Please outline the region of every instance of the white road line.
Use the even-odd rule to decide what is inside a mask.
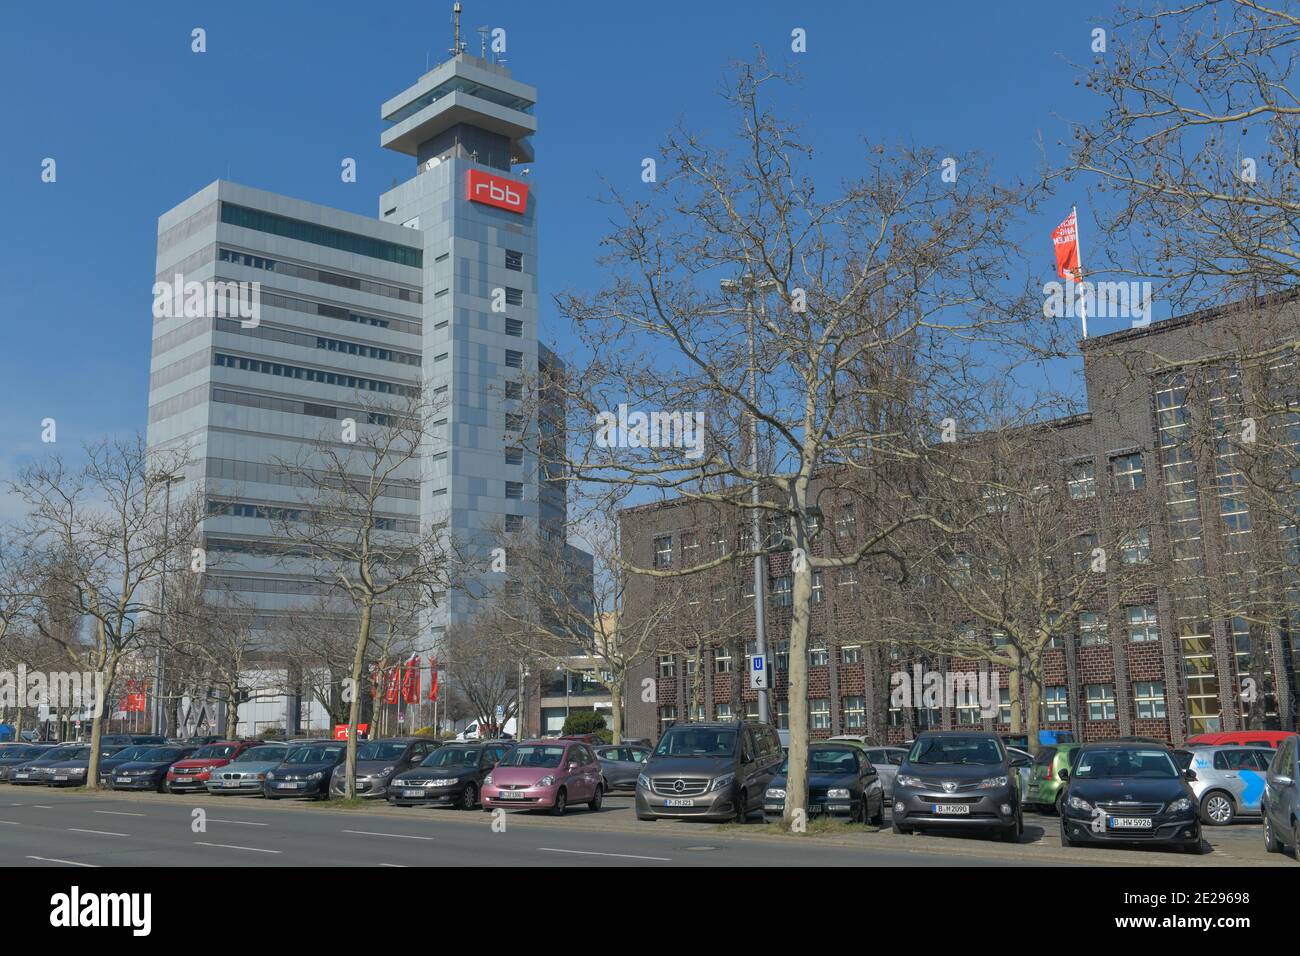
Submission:
[[[222,819],[208,818],[207,823],[221,823],[235,825],[241,825],[261,827],[269,826],[270,824],[258,822],[239,821]]]
[[[21,825],[21,822],[12,821],[0,820],[0,824],[7,825]]]
[[[393,868],[406,868],[406,865],[399,864],[385,863],[381,863],[377,865],[380,867]]]
[[[130,835],[125,833],[78,828],[66,828],[71,832],[76,832],[119,837],[127,837]]]
[[[99,868],[98,865],[74,861],[52,858],[47,858],[39,856],[27,856],[27,859],[39,861],[57,863],[72,866],[94,868]]]
[[[670,862],[671,858],[614,853],[551,848],[545,847],[539,847],[538,851],[585,855],[592,855],[606,857],[613,857],[654,861]]]
[[[134,817],[143,817],[147,815],[133,812],[113,811],[97,810],[93,813],[108,815],[116,815]]]
[[[212,843],[200,841],[196,841],[195,845],[248,851],[251,852],[258,852],[272,854],[279,854],[283,851],[242,846]]]
[[[44,809],[53,809],[53,805],[31,805],[35,808]]]
[[[385,837],[430,841],[434,839],[433,837],[380,832],[350,830],[346,829],[341,832],[359,835],[363,835]]]

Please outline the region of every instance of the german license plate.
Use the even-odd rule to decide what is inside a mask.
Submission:
[[[235,788],[240,787],[241,781],[233,779],[227,779],[222,782],[222,786],[228,788]]]
[[[666,799],[664,802],[665,807],[694,807],[696,802],[692,799],[685,799],[676,798],[672,799]]]
[[[933,813],[937,815],[969,815],[970,811],[969,805],[952,803],[954,804],[933,804]]]
[[[118,783],[130,783],[132,778],[128,777],[118,777],[117,780]]]
[[[296,782],[284,782],[282,783],[277,783],[275,787],[282,789],[299,789],[303,784]]]
[[[412,798],[421,797],[424,795],[424,791],[420,789],[406,789],[402,791],[403,796]]]
[[[29,774],[24,772],[22,773],[17,773],[14,775],[15,779],[27,779],[29,776]]]
[[[525,798],[525,794],[520,791],[499,791],[497,798],[503,800],[521,800]]]
[[[1111,829],[1124,829],[1143,830],[1152,829],[1153,823],[1152,818],[1140,817],[1109,817],[1107,826]]]
[[[67,781],[69,776],[65,775],[54,775],[53,778],[54,781]]]

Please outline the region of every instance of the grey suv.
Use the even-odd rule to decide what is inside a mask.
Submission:
[[[1008,842],[1018,842],[1023,832],[1023,819],[1016,771],[1012,769],[1006,748],[996,735],[976,732],[949,731],[923,733],[914,742],[896,775],[893,791],[892,828],[896,834],[924,828],[950,828],[995,830]]]
[[[668,728],[637,777],[635,802],[637,819],[651,820],[663,817],[687,817],[744,822],[755,812],[761,810],[766,789],[782,763],[783,753],[777,731],[769,725],[752,722],[731,721],[702,723],[681,723]]]
[[[1300,862],[1300,781],[1297,777],[1297,752],[1300,747],[1300,738],[1294,735],[1282,740],[1265,777],[1265,787],[1262,799],[1263,832],[1266,850],[1270,852],[1281,852],[1286,845],[1290,846]]]

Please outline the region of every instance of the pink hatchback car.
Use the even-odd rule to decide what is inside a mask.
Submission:
[[[548,809],[553,815],[562,815],[570,804],[585,803],[593,810],[600,809],[603,799],[602,773],[598,759],[585,743],[563,740],[536,740],[522,742],[511,749],[484,780],[481,790],[482,808]]]

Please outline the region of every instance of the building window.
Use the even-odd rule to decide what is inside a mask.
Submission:
[[[693,532],[683,532],[681,536],[681,548],[683,555],[683,567],[689,567],[694,566],[698,559],[699,545],[699,537],[697,533]]]
[[[1089,720],[1112,720],[1116,719],[1115,687],[1110,684],[1090,684],[1085,687],[1085,696]]]
[[[1135,682],[1134,687],[1134,700],[1137,719],[1158,719],[1165,718],[1166,714],[1164,688],[1163,682]]]
[[[506,349],[505,352],[505,363],[506,367],[518,369],[522,369],[523,365],[523,353],[519,351]]]
[[[1139,528],[1121,538],[1120,546],[1121,560],[1128,565],[1151,564],[1151,552],[1150,531],[1145,528]]]
[[[523,294],[522,290],[509,287],[505,287],[505,298],[506,304],[518,306],[523,304]]]
[[[865,699],[861,696],[844,697],[842,702],[843,710],[843,723],[845,731],[862,730],[865,726]]]
[[[1072,558],[1075,571],[1079,573],[1086,573],[1092,568],[1093,556],[1094,551],[1099,547],[1099,538],[1097,534],[1091,532],[1078,535],[1074,537]]]
[[[849,566],[840,569],[837,581],[837,586],[855,589],[858,584],[858,580],[855,566]]]
[[[861,646],[857,645],[843,646],[840,650],[841,663],[846,665],[853,664],[858,664],[862,662],[862,651]]]
[[[1128,492],[1143,489],[1145,481],[1141,453],[1133,453],[1113,458],[1111,464],[1115,490],[1119,492]]]
[[[1068,687],[1063,686],[1045,687],[1043,703],[1045,721],[1051,723],[1069,722]]]
[[[515,381],[508,381],[505,383],[504,396],[506,400],[522,400],[523,394],[522,387],[522,383]]]
[[[732,719],[732,708],[730,703],[717,703],[715,706],[716,720],[728,720]]]
[[[657,665],[659,678],[668,679],[674,678],[676,673],[676,668],[674,655],[669,654],[657,656]]]
[[[1095,464],[1091,461],[1074,462],[1069,466],[1067,484],[1070,498],[1074,500],[1082,500],[1096,497]]]
[[[504,250],[505,262],[505,268],[508,270],[522,272],[522,252],[507,249]]]
[[[825,647],[815,647],[808,650],[808,663],[810,667],[816,667],[827,666],[829,662],[829,656]]]
[[[787,700],[777,700],[775,705],[776,713],[776,728],[785,730],[789,730],[789,705]]]
[[[662,536],[654,539],[653,545],[654,549],[654,567],[662,569],[671,568],[673,557],[672,536]]]
[[[836,517],[835,528],[836,537],[841,540],[850,541],[854,538],[856,523],[855,507],[851,504],[841,505]]]
[[[733,661],[730,648],[720,648],[714,652],[714,672],[720,674],[727,673],[731,673],[733,669]]]
[[[1102,645],[1108,643],[1108,624],[1105,618],[1096,612],[1080,612],[1078,618],[1079,644],[1084,647]]]
[[[959,695],[955,710],[957,726],[975,726],[980,724],[981,716],[978,701],[971,701],[968,695]]]
[[[792,578],[788,575],[771,578],[770,587],[774,606],[787,607],[792,606]]]
[[[788,639],[776,643],[773,649],[773,656],[774,668],[778,670],[788,670],[789,654],[789,644]]]
[[[504,449],[504,456],[506,464],[511,465],[521,465],[523,462],[523,449],[516,446],[509,446]]]
[[[831,726],[830,705],[829,699],[823,698],[809,699],[809,706],[810,726],[812,730],[829,730]]]
[[[727,533],[721,529],[715,529],[711,531],[711,538],[710,547],[712,554],[716,557],[722,557],[729,553],[730,546]]]
[[[1009,725],[1011,722],[1011,713],[1010,688],[1000,688],[999,693],[999,702],[997,719],[999,723]]]
[[[523,333],[523,322],[521,319],[509,318],[505,318],[505,333],[510,336],[515,337],[522,337]]]
[[[507,499],[520,500],[523,498],[523,482],[506,481],[505,484],[505,496]]]
[[[659,722],[662,730],[666,728],[677,720],[677,711],[675,706],[665,706],[660,708]]]
[[[822,602],[824,597],[823,573],[819,570],[812,571],[812,586],[811,599],[812,603],[817,604]]]
[[[1159,631],[1156,607],[1148,605],[1131,606],[1126,609],[1127,627],[1129,640],[1134,643],[1159,641]]]
[[[507,514],[505,517],[505,530],[508,532],[517,532],[522,530],[524,521],[523,517],[519,515]]]

